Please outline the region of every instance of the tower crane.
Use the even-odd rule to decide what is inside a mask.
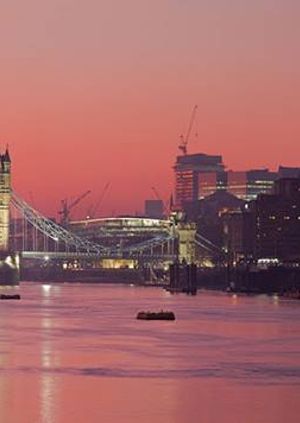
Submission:
[[[185,155],[187,154],[187,146],[191,132],[195,119],[198,106],[196,104],[193,108],[191,115],[187,132],[185,136],[183,135],[180,136],[180,143],[178,147],[182,152],[184,156]]]
[[[97,202],[94,206],[95,207],[91,206],[89,209],[87,219],[94,218],[96,213],[101,205],[103,201],[104,197],[110,186],[110,182],[106,183],[100,196]]]
[[[61,211],[60,209],[58,213],[61,215],[61,224],[64,225],[68,225],[69,221],[70,214],[72,209],[92,191],[88,190],[75,199],[71,204],[68,203],[68,199],[65,199],[61,200]]]
[[[164,212],[165,216],[168,216],[169,214],[169,208],[166,203],[162,200],[157,190],[153,185],[151,188],[157,199],[161,201],[163,206],[163,214]]]

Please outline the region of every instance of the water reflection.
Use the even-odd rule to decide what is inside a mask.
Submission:
[[[51,290],[53,294],[52,286],[48,284],[42,284],[42,303],[44,307],[50,307],[50,309],[45,308],[43,313],[41,315],[40,325],[41,341],[41,351],[40,360],[41,364],[40,377],[40,382],[41,386],[40,391],[40,419],[41,423],[53,423],[57,422],[58,416],[56,411],[60,402],[59,379],[53,375],[52,370],[60,366],[59,350],[55,351],[53,349],[53,336],[52,331],[54,327],[53,322],[56,316],[51,313],[51,306],[54,299],[51,295]]]
[[[0,421],[7,423],[94,423],[102,421],[106,423],[199,423],[231,423],[236,422],[267,423],[298,422],[300,385],[299,348],[300,308],[298,303],[285,301],[275,297],[248,297],[205,293],[192,298],[182,295],[169,295],[158,289],[100,285],[54,285],[22,284],[22,302],[0,304]],[[178,319],[174,322],[145,322],[134,319],[138,309],[173,309]]]

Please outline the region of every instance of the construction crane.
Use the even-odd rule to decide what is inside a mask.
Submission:
[[[191,132],[195,119],[198,106],[196,104],[193,108],[189,123],[188,129],[186,134],[185,136],[183,135],[180,136],[180,143],[178,147],[182,152],[184,156],[185,155],[187,154],[187,146]]]
[[[72,209],[92,191],[88,190],[75,199],[71,204],[68,203],[68,199],[65,199],[61,200],[61,205],[62,207],[60,211],[58,212],[61,216],[61,224],[65,226],[66,225],[68,225],[69,221],[70,214]]]
[[[88,212],[87,219],[94,218],[96,213],[101,205],[103,201],[104,197],[108,190],[110,186],[110,182],[106,183],[100,196],[96,204],[95,205],[90,207]]]
[[[169,208],[166,203],[162,200],[157,190],[153,185],[151,188],[157,199],[161,201],[163,206],[163,212],[165,216],[168,216],[169,214]]]

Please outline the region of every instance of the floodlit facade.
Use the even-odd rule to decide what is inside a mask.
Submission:
[[[196,257],[195,239],[196,231],[196,224],[179,224],[177,229],[179,240],[179,257],[180,262],[184,261],[189,264],[191,263],[195,263]]]
[[[169,236],[172,230],[172,226],[169,220],[155,219],[140,217],[118,217],[114,218],[108,218],[86,219],[78,221],[72,221],[69,226],[70,230],[80,236],[108,247],[117,247],[122,248],[150,240],[157,237],[161,238]]]
[[[11,195],[11,162],[8,150],[6,150],[5,154],[0,156],[0,251],[8,251],[9,247],[9,207]]]

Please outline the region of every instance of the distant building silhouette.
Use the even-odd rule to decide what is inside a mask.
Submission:
[[[152,200],[145,200],[145,216],[151,218],[163,219],[164,209],[163,200],[156,200],[150,199]]]
[[[300,176],[300,168],[298,167],[289,167],[279,166],[278,173],[278,177],[279,179],[284,178],[299,178]]]

